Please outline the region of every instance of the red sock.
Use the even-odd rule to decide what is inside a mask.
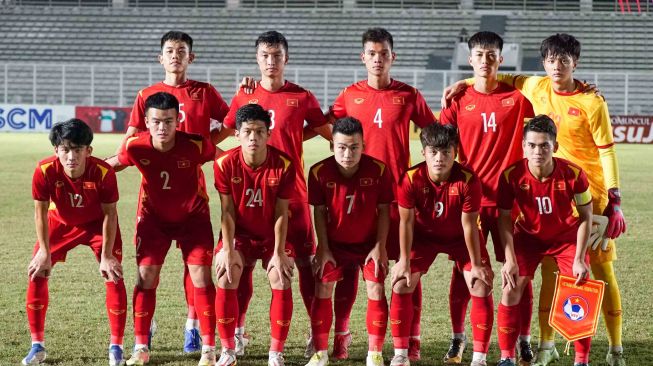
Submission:
[[[349,331],[349,325],[352,308],[355,302],[358,290],[359,274],[359,266],[346,266],[343,272],[343,279],[336,284],[334,299],[335,327],[335,333],[345,333]]]
[[[574,342],[575,358],[575,363],[584,363],[589,364],[589,357],[591,345],[591,337],[587,337]]]
[[[328,345],[329,333],[331,328],[333,316],[332,306],[332,302],[331,298],[320,298],[314,297],[311,312],[311,329],[313,342],[314,346],[317,351],[324,351],[328,350]]]
[[[187,319],[198,319],[195,308],[195,299],[194,286],[187,265],[184,265],[184,286],[185,298],[187,306]]]
[[[235,321],[238,315],[239,308],[237,290],[233,289],[224,289],[218,287],[215,298],[215,307],[217,322],[217,328],[222,347],[227,349],[234,350],[235,348],[235,342],[234,338],[236,325]]]
[[[480,297],[472,296],[472,307],[470,312],[473,340],[473,351],[487,354],[489,349],[492,333],[492,329],[494,318],[493,297],[490,295],[486,297]]]
[[[283,352],[284,347],[288,334],[292,316],[293,304],[291,288],[283,290],[272,289],[272,296],[270,310],[271,340],[270,351]]]
[[[520,305],[507,306],[501,303],[498,306],[497,316],[498,338],[499,347],[501,351],[501,359],[508,358],[515,358],[515,345],[518,338],[518,328],[520,321]]]
[[[238,318],[237,327],[244,327],[245,325],[246,313],[251,299],[253,295],[253,272],[256,266],[244,266],[243,271],[241,275],[238,289],[237,293],[238,313]]]
[[[35,277],[35,280],[28,280],[28,286],[26,296],[26,310],[31,336],[33,342],[44,342],[44,331],[46,314],[49,301],[48,278],[44,277]]]
[[[408,349],[409,343],[409,337],[410,333],[413,308],[412,303],[413,293],[400,294],[393,292],[392,294],[390,310],[390,315],[391,333],[393,337],[393,344],[395,349]]]
[[[105,300],[111,335],[110,344],[122,345],[123,341],[126,321],[127,299],[125,286],[123,280],[120,280],[117,284],[113,282],[105,282],[106,294],[106,300]]]
[[[150,289],[143,289],[135,285],[133,295],[133,309],[135,344],[147,344],[149,332],[156,305],[156,288]]]
[[[215,330],[216,324],[215,301],[216,292],[212,281],[208,286],[203,288],[195,287],[194,291],[196,308],[197,310],[200,327],[200,331],[203,345],[210,346],[215,346]]]
[[[413,293],[412,303],[413,307],[413,316],[411,324],[410,337],[414,337],[416,338],[420,337],[421,332],[420,321],[421,323],[422,303],[422,289],[421,278]]]
[[[296,265],[299,273],[299,285],[300,293],[307,311],[309,315],[311,310],[312,302],[315,292],[315,279],[310,265]]]
[[[382,352],[386,333],[388,314],[388,305],[386,299],[384,298],[380,300],[373,300],[368,298],[367,307],[367,313],[366,322],[368,334],[368,351],[378,352]]]
[[[529,282],[526,286],[523,293],[519,306],[520,306],[520,330],[519,335],[530,335],[531,327],[531,322],[533,310],[533,291],[532,282]]]
[[[452,270],[449,297],[449,306],[452,328],[453,333],[465,333],[465,320],[468,304],[471,297],[463,273],[457,270],[458,269],[454,266]]]

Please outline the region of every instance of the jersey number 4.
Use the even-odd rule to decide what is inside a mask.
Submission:
[[[381,108],[378,108],[375,114],[373,122],[374,123],[378,125],[378,128],[382,128],[383,121],[382,120],[382,112]]]

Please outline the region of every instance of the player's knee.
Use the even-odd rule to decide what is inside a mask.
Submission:
[[[332,295],[335,282],[324,282],[316,281],[315,292],[315,296],[322,299],[331,298]]]
[[[408,284],[405,278],[401,278],[403,279],[399,279],[394,285],[393,288],[393,292],[400,294],[412,293],[414,291],[415,285],[414,283],[410,283],[414,286],[408,286]]]
[[[268,277],[270,285],[272,289],[282,290],[285,289],[290,288],[291,283],[290,279],[283,277],[278,272],[276,269],[272,269],[268,274]]]
[[[144,289],[155,289],[158,285],[159,279],[159,275],[161,266],[139,266],[137,272],[138,276],[137,281],[137,287]]]
[[[192,282],[194,287],[203,288],[209,286],[213,286],[213,283],[211,273],[211,267],[206,265],[190,265],[189,263],[188,267]]]
[[[381,300],[385,299],[385,294],[384,287],[383,283],[380,283],[372,281],[366,281],[366,286],[368,297],[369,299],[376,300]]]
[[[473,286],[468,286],[469,291],[472,296],[479,297],[486,297],[490,295],[492,291],[492,288],[481,281],[476,281]]]

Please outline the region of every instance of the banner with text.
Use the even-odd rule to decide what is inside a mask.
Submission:
[[[49,131],[54,123],[75,117],[75,106],[61,105],[36,105],[14,104],[0,104],[0,132],[45,132]]]
[[[653,143],[653,116],[633,116],[613,115],[611,119],[614,137],[614,141],[617,143],[625,143],[648,144]]]

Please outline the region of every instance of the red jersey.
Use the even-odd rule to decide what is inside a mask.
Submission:
[[[158,92],[166,92],[175,96],[179,102],[179,114],[180,122],[177,129],[188,133],[198,134],[209,138],[211,130],[218,128],[224,119],[228,111],[228,107],[221,96],[213,86],[207,83],[192,80],[188,80],[180,86],[171,86],[161,82],[140,90],[135,100],[130,117],[129,126],[134,127],[142,131],[147,130],[145,123],[145,102],[148,97]]]
[[[555,167],[551,175],[543,182],[534,177],[529,171],[527,159],[523,159],[506,169],[501,176],[499,184],[498,207],[509,211],[513,206],[513,202],[517,204],[523,216],[518,219],[515,225],[515,232],[520,232],[534,237],[544,243],[550,244],[576,242],[577,232],[579,221],[574,211],[574,204],[580,206],[590,203],[592,199],[589,189],[589,183],[587,177],[580,167],[566,160],[559,158],[553,158]]]
[[[294,193],[296,174],[294,166],[288,156],[273,147],[268,146],[266,161],[254,170],[246,164],[240,146],[230,150],[215,160],[214,165],[215,187],[221,194],[231,195],[233,199],[235,208],[235,237],[252,240],[274,240],[275,208],[277,199],[290,199]]]
[[[362,123],[364,132],[365,153],[388,164],[395,183],[399,182],[400,175],[410,167],[409,132],[411,119],[417,126],[422,128],[436,121],[435,117],[419,91],[413,87],[393,79],[387,88],[380,90],[375,89],[369,86],[366,80],[360,81],[344,89],[335,100],[330,112],[335,118],[341,118],[347,116],[355,117]]]
[[[215,147],[208,138],[177,131],[175,137],[175,146],[167,152],[161,152],[154,149],[149,132],[143,132],[127,139],[121,148],[118,157],[120,164],[128,166],[135,165],[142,174],[139,210],[139,216],[145,214],[154,216],[164,222],[175,223],[183,222],[190,216],[198,214],[208,214],[208,198],[205,187],[201,182],[201,168],[202,164],[213,159],[215,152]]]
[[[50,201],[49,216],[68,226],[79,226],[91,222],[103,219],[104,215],[101,205],[117,202],[119,197],[116,177],[113,168],[103,161],[92,156],[87,158],[84,173],[79,178],[73,179],[66,175],[64,168],[56,156],[52,156],[39,162],[33,176],[32,185],[32,196],[35,201]]]
[[[465,243],[464,232],[461,220],[462,213],[476,212],[480,210],[481,192],[480,182],[473,172],[465,168],[455,161],[448,181],[437,185],[430,179],[426,163],[422,162],[408,170],[402,177],[398,191],[398,206],[405,208],[415,208],[414,240],[427,241],[433,241],[444,244],[451,243]]]
[[[314,128],[324,125],[327,121],[317,100],[311,92],[293,83],[286,81],[283,87],[274,92],[269,91],[260,86],[255,89],[253,94],[248,95],[239,90],[232,100],[229,112],[224,120],[224,125],[235,130],[235,118],[237,110],[242,106],[248,104],[259,104],[269,112],[271,119],[271,133],[268,144],[287,154],[294,165],[297,175],[295,192],[290,199],[294,201],[307,202],[307,191],[304,172],[303,155],[303,136],[304,120],[308,123],[309,127]]]
[[[333,156],[323,160],[312,166],[309,172],[309,203],[314,206],[323,205],[327,207],[328,214],[327,225],[327,233],[329,240],[341,243],[364,244],[376,241],[378,217],[377,212],[377,205],[391,203],[393,199],[392,189],[393,183],[389,170],[383,162],[363,154],[360,161],[358,170],[351,178],[346,178],[339,172],[337,162]]]
[[[481,202],[482,206],[496,206],[498,183],[500,174],[510,165],[523,158],[522,140],[524,120],[534,116],[532,105],[516,88],[500,82],[498,86],[493,92],[487,94],[476,91],[473,86],[468,86],[464,92],[459,94],[453,99],[450,107],[443,110],[440,115],[440,121],[458,126],[460,136],[459,161],[464,165],[472,169],[477,175],[481,183],[483,195]]]

